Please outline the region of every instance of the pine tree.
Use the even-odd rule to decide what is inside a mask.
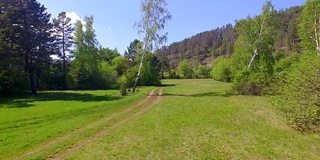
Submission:
[[[19,76],[24,74],[28,75],[30,89],[33,94],[37,94],[37,75],[41,74],[42,70],[48,68],[50,61],[50,56],[52,49],[52,43],[53,39],[51,33],[52,26],[50,22],[50,14],[47,13],[45,7],[35,0],[12,0],[8,1],[1,1],[2,21],[7,23],[2,23],[6,33],[4,38],[7,43],[4,53],[8,55],[11,53],[15,60],[19,61],[19,65],[17,65],[15,69],[20,73]],[[25,70],[18,71],[21,67],[22,65]],[[9,66],[14,66],[10,64]]]
[[[71,19],[70,18],[66,16],[66,12],[62,12],[57,16],[58,17],[53,19],[55,41],[55,43],[58,47],[61,53],[58,54],[61,59],[62,57],[63,63],[63,87],[66,91],[67,87],[66,75],[67,69],[67,64],[66,64],[68,59],[71,55],[72,51],[71,48],[74,43],[72,34],[74,31],[75,30],[71,23]],[[69,53],[69,56],[67,57],[66,51],[67,52]]]

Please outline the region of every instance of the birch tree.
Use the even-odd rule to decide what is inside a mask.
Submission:
[[[302,40],[302,45],[308,49],[315,49],[317,50],[317,54],[320,55],[320,1],[318,0],[307,0],[304,6],[303,5],[303,10],[301,16],[300,15],[299,29],[299,33]]]
[[[233,71],[236,76],[236,81],[245,81],[247,80],[245,76],[249,75],[255,78],[254,82],[255,81],[261,82],[265,81],[268,75],[272,74],[273,70],[274,60],[273,54],[274,50],[274,45],[277,39],[277,31],[279,24],[276,15],[276,11],[272,5],[271,1],[267,1],[262,9],[262,14],[258,16],[254,17],[249,17],[245,19],[238,21],[237,22],[235,27],[239,35],[235,43],[235,52],[232,56],[232,61]]]
[[[141,8],[142,16],[141,20],[136,23],[135,26],[138,30],[139,35],[143,36],[143,41],[142,39],[143,44],[142,49],[138,51],[141,55],[141,59],[136,79],[135,80],[133,87],[133,92],[135,92],[141,73],[142,67],[143,67],[144,55],[147,52],[152,52],[155,50],[162,44],[167,40],[167,35],[169,34],[163,32],[164,29],[166,25],[171,18],[171,14],[170,13],[167,9],[167,5],[166,0],[141,0]]]
[[[253,22],[255,27],[254,30],[251,30],[251,33],[247,33],[249,39],[253,39],[248,44],[252,46],[253,54],[247,68],[249,69],[253,64],[257,56],[262,52],[272,52],[274,43],[276,42],[276,38],[277,32],[276,34],[277,29],[276,20],[276,10],[275,10],[273,5],[272,5],[271,1],[267,1],[263,8],[262,14],[252,21]]]

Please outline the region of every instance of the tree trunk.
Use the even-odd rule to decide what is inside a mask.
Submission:
[[[261,40],[263,30],[265,21],[265,17],[264,17],[262,22],[260,26],[259,36],[258,37],[257,42],[260,42]],[[258,54],[258,50],[259,49],[255,48],[254,53],[247,68],[248,69],[251,67],[255,59],[255,58]]]
[[[133,86],[133,91],[134,93],[137,87],[138,82],[140,77],[142,66],[143,68],[143,62],[144,58],[143,53],[141,59],[141,60],[138,72],[137,76],[135,80],[135,82]]]
[[[257,49],[256,50],[255,48],[254,53],[252,57],[248,66],[248,70],[252,65],[253,63],[255,58],[258,54]]]
[[[33,58],[31,52],[32,54],[31,48],[30,39],[27,39],[31,37],[28,32],[27,17],[25,10],[24,10],[22,1],[20,0],[20,5],[21,9],[23,12],[24,34],[24,38],[23,48],[25,51],[25,66],[26,70],[28,73],[30,90],[32,94],[37,94],[36,78],[35,71],[33,65]]]
[[[29,74],[29,78],[30,88],[32,94],[37,94],[36,78],[35,72],[31,64],[28,65],[30,65],[28,70]]]
[[[67,90],[66,74],[66,61],[65,46],[65,40],[64,25],[63,27],[63,34],[62,32],[63,36],[62,44],[63,60],[63,89],[66,90]]]

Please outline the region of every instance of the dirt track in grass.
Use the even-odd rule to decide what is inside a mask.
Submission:
[[[154,91],[151,92],[146,99],[149,99],[142,104],[144,104],[149,103],[138,111],[127,117],[119,122],[118,122],[91,136],[76,143],[72,146],[65,150],[63,150],[51,156],[46,159],[64,159],[69,155],[75,152],[81,148],[91,143],[92,142],[97,140],[103,137],[108,135],[111,131],[118,128],[135,119],[152,108],[154,106],[161,101],[163,93],[163,88],[161,88],[158,94],[154,94]]]
[[[108,126],[84,139],[82,139],[76,142],[71,146],[69,146],[64,150],[59,151],[53,155],[46,158],[49,159],[61,159],[82,147],[106,135],[111,131],[115,129],[120,127],[130,121],[136,118],[151,108],[161,100],[162,90],[164,88],[161,88],[158,94],[154,94],[157,89],[152,90],[146,97],[136,102],[124,110],[117,112],[106,117],[100,119],[96,121],[66,134],[44,143],[16,157],[12,157],[11,159],[26,159],[29,157],[46,150],[52,147],[60,144],[69,139],[82,133],[104,124],[117,118],[125,114],[129,114],[130,115],[119,122],[115,122],[115,123]],[[138,108],[138,111],[130,114],[133,110]]]

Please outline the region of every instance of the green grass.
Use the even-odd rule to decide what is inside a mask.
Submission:
[[[276,113],[276,111],[268,102],[266,97],[236,96],[228,96],[225,91],[230,90],[230,84],[212,81],[213,80],[167,80],[163,82],[170,85],[164,89],[165,95],[160,103],[152,109],[135,120],[128,123],[99,140],[92,143],[72,154],[68,159],[309,159],[320,159],[320,135],[297,132],[287,126],[284,119]]]
[[[43,92],[36,96],[31,96],[15,98],[4,98],[0,99],[0,159],[8,159],[9,157],[16,156],[22,153],[49,141],[57,137],[62,136],[76,129],[87,125],[97,120],[124,109],[131,103],[135,102],[139,98],[144,97],[155,87],[149,87],[147,88],[141,88],[139,93],[125,97],[121,97],[118,90],[98,91],[79,91],[57,92]],[[72,144],[72,139],[75,141],[82,138],[99,129],[100,128],[94,128],[77,137],[72,137],[68,142]],[[65,148],[66,144],[54,147],[57,151],[60,148]]]

